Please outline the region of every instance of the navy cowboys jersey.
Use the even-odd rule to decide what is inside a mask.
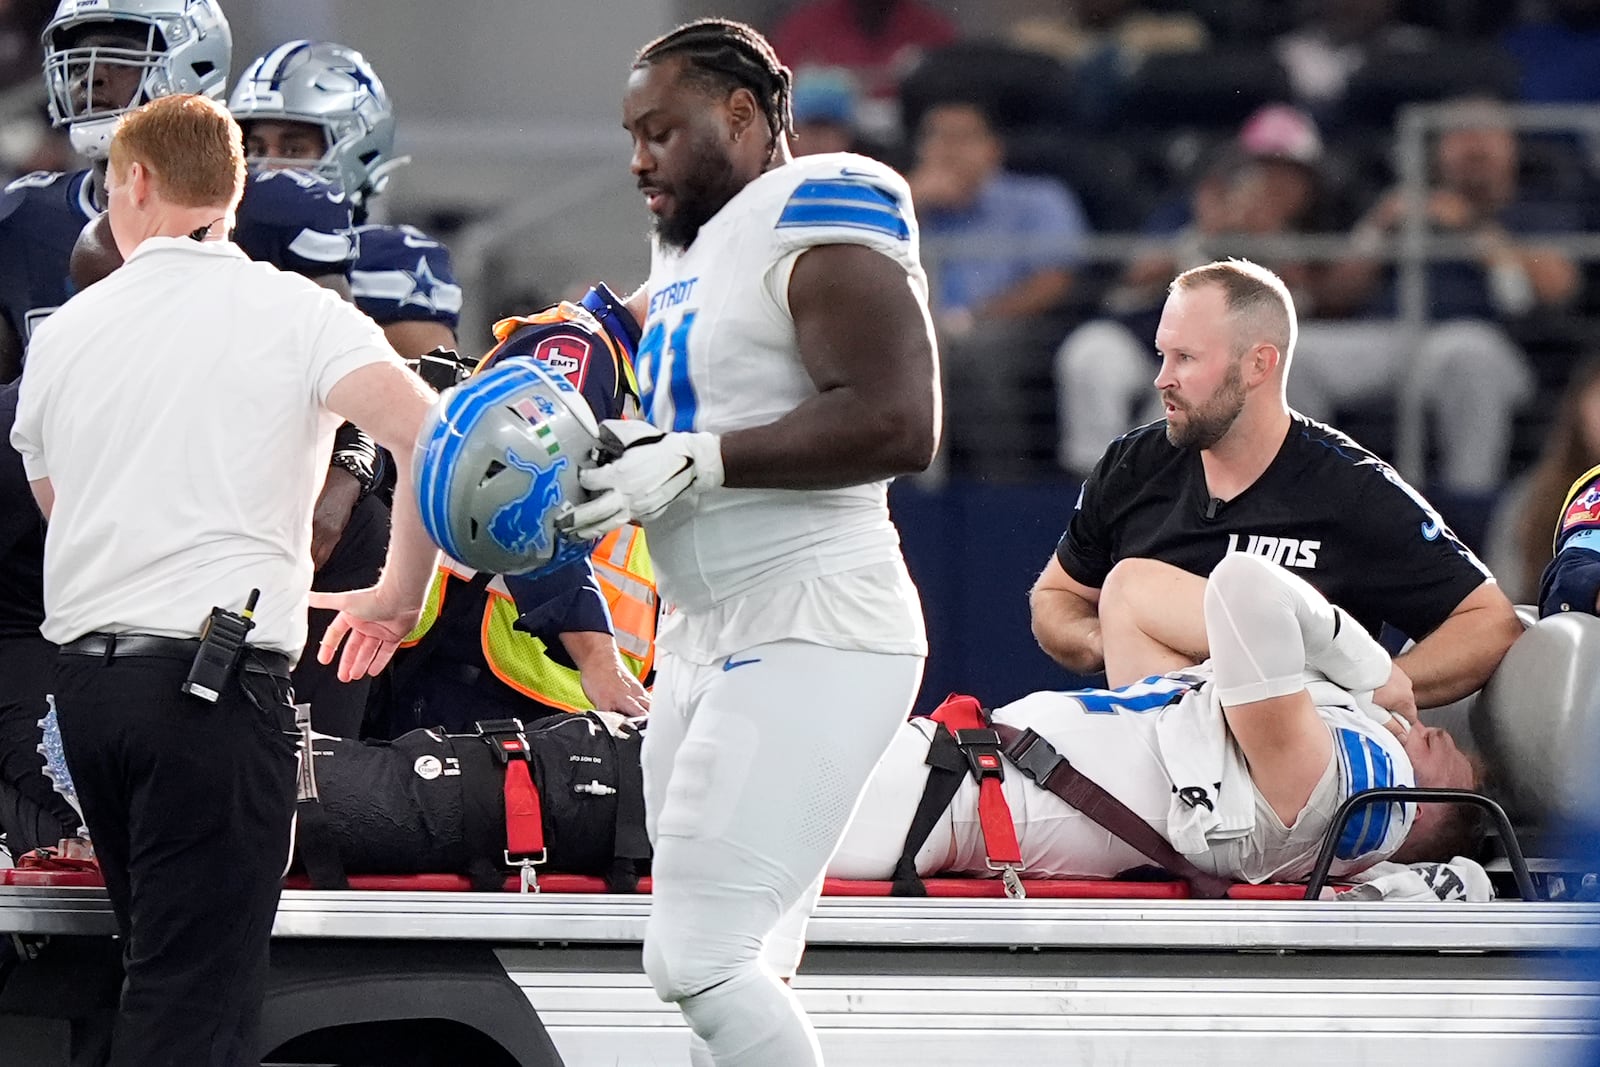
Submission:
[[[88,170],[73,172],[33,172],[9,183],[0,197],[0,313],[24,345],[35,326],[69,298],[72,291],[69,275],[69,262],[72,249],[84,226],[101,212],[94,206]]]
[[[367,225],[358,227],[359,257],[351,276],[351,288],[357,306],[381,326],[402,321],[434,321],[456,330],[462,305],[462,293],[454,275],[448,249],[413,226]]]
[[[272,264],[282,270],[309,276],[349,275],[357,260],[357,245],[350,204],[340,185],[303,169],[279,169],[251,172],[237,214],[233,240],[251,259]]]

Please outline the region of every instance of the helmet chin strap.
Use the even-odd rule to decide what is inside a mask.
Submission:
[[[69,139],[74,151],[92,161],[98,161],[106,159],[109,153],[109,147],[117,122],[118,116],[108,116],[73,123],[69,129]]]

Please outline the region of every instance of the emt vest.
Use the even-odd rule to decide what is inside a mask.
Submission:
[[[505,685],[545,705],[573,712],[593,709],[582,688],[579,672],[550,659],[544,639],[514,628],[520,613],[502,577],[494,576],[487,581],[480,632],[483,657],[493,674]],[[618,649],[630,671],[643,682],[652,669],[658,604],[653,570],[642,529],[628,524],[603,537],[591,551],[590,562],[610,613]],[[470,587],[480,576],[464,565],[447,560],[436,572],[417,624],[401,644],[408,648],[421,641],[438,619],[446,597],[454,587],[471,596]]]

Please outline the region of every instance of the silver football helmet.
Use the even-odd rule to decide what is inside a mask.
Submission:
[[[318,126],[324,135],[325,155],[311,168],[330,180],[338,181],[357,204],[380,191],[392,170],[406,161],[392,158],[396,123],[389,96],[368,61],[355,49],[336,43],[299,40],[283,44],[249,63],[230,97],[229,108],[241,126],[257,119],[296,122]],[[306,161],[252,157],[251,166],[306,166]]]
[[[419,505],[427,534],[449,556],[479,571],[500,574],[545,573],[586,555],[592,543],[575,539],[559,530],[556,522],[591,495],[579,485],[578,472],[599,462],[599,427],[586,401],[571,383],[531,357],[511,357],[445,391],[433,407],[420,434],[413,463]]]
[[[125,111],[162,96],[189,92],[220,98],[226,93],[232,45],[230,26],[215,0],[62,0],[42,34],[49,108],[54,126],[68,126],[74,150],[92,159],[105,158],[117,117]],[[81,42],[100,33],[112,34],[122,40],[85,45]]]

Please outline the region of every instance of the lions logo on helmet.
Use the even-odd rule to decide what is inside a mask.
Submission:
[[[598,462],[598,426],[587,404],[569,382],[529,357],[512,357],[444,392],[432,409],[418,443],[414,466],[420,508],[426,533],[449,556],[477,570],[501,574],[524,574],[554,570],[586,555],[591,543],[574,539],[557,529],[557,520],[590,495],[579,486],[578,471]]]
[[[232,44],[230,26],[215,0],[62,0],[43,33],[48,108],[55,127],[68,126],[73,149],[93,159],[105,158],[117,117],[127,110],[167,95],[190,93],[220,98],[227,90]]]

